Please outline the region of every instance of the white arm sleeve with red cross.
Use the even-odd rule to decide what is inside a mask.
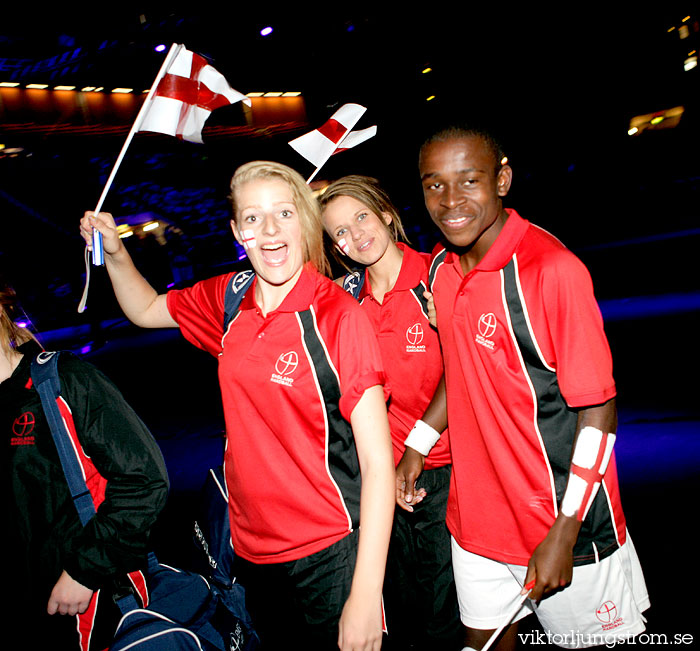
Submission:
[[[580,431],[574,448],[568,484],[561,505],[561,512],[566,516],[571,517],[576,516],[577,520],[582,521],[585,517],[602,482],[611,457],[616,435],[611,433],[605,433],[591,426],[586,426]]]

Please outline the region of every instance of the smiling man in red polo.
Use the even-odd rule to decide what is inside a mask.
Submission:
[[[649,606],[644,580],[621,510],[613,452],[616,425],[615,390],[610,352],[588,271],[580,261],[554,237],[502,206],[514,176],[496,141],[484,131],[455,127],[436,133],[422,146],[419,165],[426,207],[447,241],[432,252],[431,283],[445,365],[447,408],[453,466],[447,521],[453,540],[453,561],[467,645],[480,649],[526,592],[522,586],[534,581],[529,600],[514,618],[515,623],[534,610],[544,629],[562,647],[599,645],[612,636],[620,640],[644,631],[642,612]],[[596,613],[608,602],[616,604],[616,622],[603,625]],[[515,648],[517,623],[507,629],[496,648]]]

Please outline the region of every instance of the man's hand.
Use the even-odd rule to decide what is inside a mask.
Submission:
[[[50,615],[56,614],[57,612],[63,615],[74,615],[85,612],[87,609],[94,591],[86,587],[76,581],[64,570],[52,591],[48,602],[47,611]]]
[[[434,295],[426,290],[423,294],[424,298],[426,298],[428,302],[428,316],[430,324],[435,328],[437,328],[437,316],[433,296]]]
[[[411,447],[407,446],[403,456],[398,465],[396,471],[396,502],[403,509],[410,512],[414,511],[413,506],[423,500],[427,493],[423,488],[416,490],[415,485],[424,468],[424,463],[425,457],[419,452]]]
[[[525,580],[526,584],[535,579],[535,585],[530,593],[530,597],[533,601],[537,602],[552,592],[563,588],[571,583],[573,572],[573,550],[581,525],[575,518],[567,517],[560,514],[545,538],[536,548],[529,561]]]

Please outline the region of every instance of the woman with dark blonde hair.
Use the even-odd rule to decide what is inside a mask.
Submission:
[[[54,353],[46,353],[33,335],[15,321],[21,313],[14,289],[0,278],[0,428],[6,433],[4,491],[7,498],[5,542],[13,552],[6,583],[12,589],[12,626],[23,649],[46,648],[81,651],[97,651],[108,648],[122,614],[111,597],[123,590],[127,575],[146,567],[150,531],[167,498],[168,478],[162,455],[150,432],[125,401],[118,389],[96,368],[70,353],[61,353],[56,366],[61,388],[60,403],[80,468],[97,511],[84,527],[80,520],[39,395],[32,382],[31,365],[35,358],[45,362]]]
[[[413,430],[422,426],[422,418],[443,376],[442,360],[437,333],[430,327],[427,296],[429,255],[416,252],[405,243],[406,235],[398,212],[377,180],[366,176],[350,175],[331,183],[320,197],[324,228],[344,265],[353,270],[337,282],[355,296],[373,324],[377,334],[384,366],[392,393],[388,409],[395,465],[401,460]],[[441,649],[461,648],[461,636],[451,564],[450,539],[445,523],[446,503],[450,480],[451,461],[447,436],[443,435],[427,456],[424,471],[415,486],[419,499],[412,505],[400,500],[395,515],[389,557],[387,589],[388,623],[397,648],[405,648],[410,643]]]
[[[142,327],[179,327],[187,340],[217,357],[227,435],[225,466],[233,546],[239,560],[238,577],[247,590],[247,604],[264,648],[276,649],[299,646],[310,649],[379,650],[383,631],[382,589],[393,507],[393,471],[381,359],[372,327],[363,311],[322,273],[328,271],[318,205],[299,173],[281,164],[256,160],[237,169],[231,182],[232,232],[247,252],[254,274],[250,285],[242,284],[249,276],[231,273],[202,281],[188,288],[158,295],[133,265],[110,215],[86,213],[80,228],[89,247],[93,226],[103,234],[106,266],[119,302],[127,317]],[[241,304],[226,317],[226,295],[237,293]]]
[[[6,379],[11,373],[21,356],[16,350],[23,344],[34,339],[33,334],[27,329],[16,324],[18,305],[16,291],[0,276],[0,347],[2,351],[0,377],[0,381]]]

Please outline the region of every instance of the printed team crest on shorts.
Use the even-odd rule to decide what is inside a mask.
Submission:
[[[607,631],[619,627],[624,623],[623,618],[619,616],[618,609],[615,603],[608,600],[601,605],[595,612],[596,618],[601,622],[603,630]]]

